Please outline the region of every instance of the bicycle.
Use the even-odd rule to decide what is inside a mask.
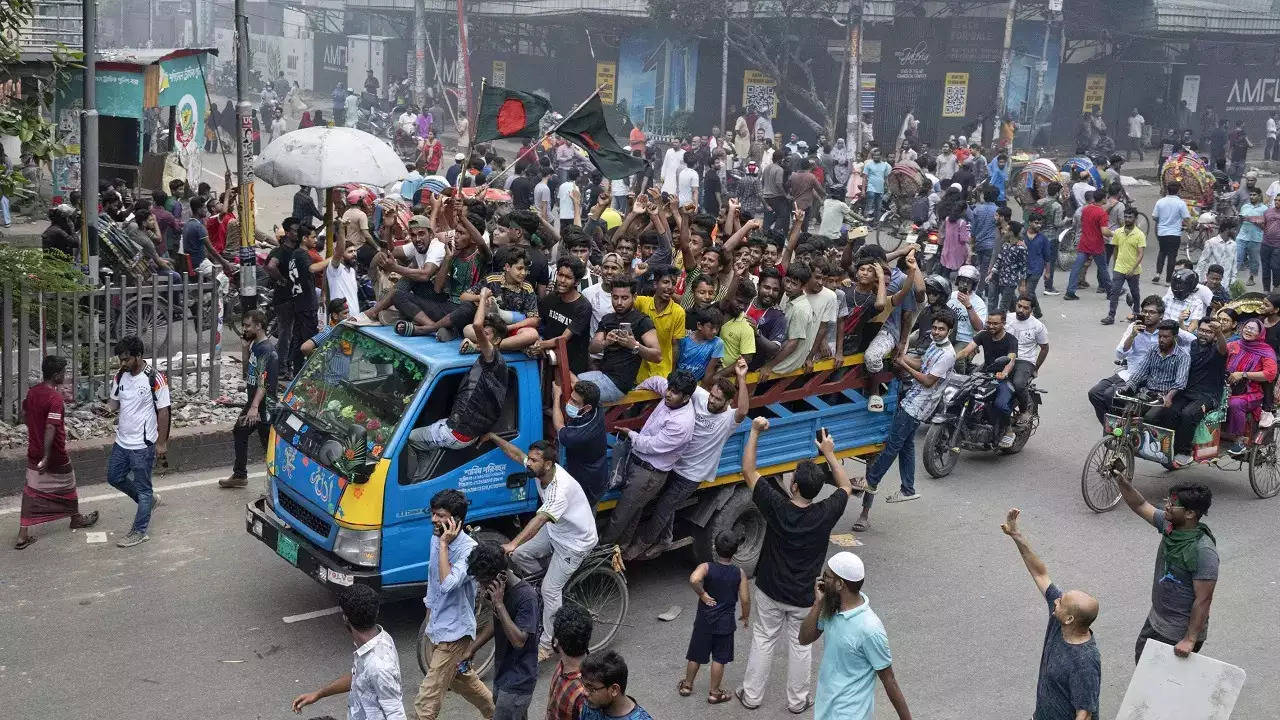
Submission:
[[[621,565],[614,557],[619,554],[616,544],[595,547],[587,556],[565,585],[563,595],[565,603],[576,603],[589,611],[594,625],[589,650],[594,653],[608,646],[613,640],[626,617],[629,606],[629,594],[625,576],[617,567]],[[418,633],[417,658],[421,671],[426,675],[433,646],[426,633],[429,617],[424,619]],[[483,646],[471,660],[471,668],[481,677],[493,666],[494,646],[491,640]],[[478,600],[476,611],[477,633],[493,623],[492,606]],[[546,569],[522,578],[539,589]],[[477,539],[485,535],[490,533],[479,533]]]
[[[899,248],[911,227],[911,219],[900,212],[896,204],[891,202],[890,207],[882,212],[877,219],[874,231],[874,241],[888,253]]]

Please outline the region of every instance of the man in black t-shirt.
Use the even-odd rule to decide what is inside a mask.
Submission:
[[[818,448],[827,463],[825,469],[810,461],[800,461],[793,474],[788,496],[771,481],[761,482],[756,466],[757,447],[760,433],[769,428],[768,419],[754,418],[742,459],[742,476],[767,524],[762,553],[756,571],[756,600],[752,626],[753,642],[742,686],[736,693],[742,706],[752,709],[760,707],[772,662],[772,649],[779,636],[785,635],[790,643],[787,697],[788,711],[797,714],[803,713],[813,702],[810,681],[810,646],[798,644],[797,630],[813,606],[815,580],[821,574],[832,528],[844,512],[850,495],[865,488],[854,488],[835,453],[832,437],[824,428],[819,430]],[[827,478],[828,471],[838,490],[821,501],[815,501]]]
[[[464,661],[472,660],[477,650],[492,639],[494,643],[494,688],[495,718],[526,717],[538,675],[538,640],[542,627],[542,605],[538,589],[509,570],[507,554],[496,542],[486,541],[474,546],[467,560],[467,573],[476,581],[478,601],[487,598],[493,609],[493,622],[482,628],[468,649]]]
[[[248,345],[245,352],[245,370],[246,392],[249,401],[233,426],[233,440],[234,456],[232,473],[228,478],[218,481],[221,488],[245,487],[247,483],[247,451],[249,437],[256,432],[265,451],[276,401],[279,371],[279,361],[275,342],[268,337],[266,315],[259,309],[253,309],[244,314],[242,337]]]
[[[278,329],[278,347],[283,367],[291,374],[297,372],[304,360],[300,351],[301,345],[318,332],[317,302],[314,276],[311,271],[311,257],[300,246],[300,225],[297,219],[291,217],[282,222],[285,233],[281,238],[280,244],[269,256],[266,269],[276,283],[273,297]]]
[[[582,373],[573,381],[582,380],[594,383],[600,391],[600,403],[605,404],[621,400],[637,383],[637,376],[642,360],[657,363],[662,359],[656,327],[648,316],[634,308],[637,281],[615,282],[610,292],[614,312],[604,315],[589,346],[589,352],[602,355],[600,369]]]
[[[568,363],[571,372],[575,374],[586,372],[588,368],[588,348],[590,340],[591,304],[578,289],[578,282],[585,273],[585,267],[577,258],[567,254],[558,261],[556,272],[553,278],[554,293],[543,296],[539,301],[539,313],[542,320],[540,330],[542,339],[534,343],[530,351],[541,352],[553,349],[557,338],[564,337],[567,343],[567,357],[559,360]]]
[[[409,446],[421,454],[437,448],[460,449],[467,447],[490,430],[501,416],[508,392],[508,371],[503,358],[497,347],[497,342],[507,334],[507,325],[497,313],[486,313],[492,291],[487,286],[479,290],[479,302],[475,304],[472,327],[479,356],[460,384],[449,416],[436,420],[432,424],[414,429],[409,436]]]
[[[532,164],[525,167],[523,173],[513,179],[509,190],[512,200],[513,210],[529,210],[533,204],[533,196],[534,188],[538,182],[538,166]]]
[[[998,380],[1005,382],[1017,357],[1017,339],[1005,331],[1006,311],[997,308],[989,311],[983,330],[975,335],[969,343],[957,353],[957,361],[973,357],[980,348],[984,357],[980,372],[994,374]],[[1001,398],[1013,399],[1011,392],[996,395],[996,401],[986,404],[989,415],[989,420],[996,428],[995,436],[1004,439],[1012,409],[1012,402],[1000,403]]]

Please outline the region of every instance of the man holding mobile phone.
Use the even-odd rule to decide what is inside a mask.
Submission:
[[[600,403],[612,403],[622,399],[635,386],[642,361],[659,362],[661,358],[657,332],[652,320],[635,308],[636,280],[613,282],[610,293],[613,311],[602,318],[590,343],[589,353],[601,355],[600,370],[588,371],[574,378],[573,383],[581,380],[593,382],[600,389]]]

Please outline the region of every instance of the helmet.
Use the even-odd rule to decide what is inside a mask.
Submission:
[[[970,289],[976,288],[980,281],[980,274],[976,267],[971,265],[964,265],[957,270],[956,277],[957,285],[962,278],[970,281]]]
[[[1216,215],[1211,212],[1203,212],[1196,218],[1197,225],[1204,226],[1210,226],[1216,224],[1217,220]]]
[[[1199,282],[1198,275],[1194,270],[1183,268],[1175,272],[1170,283],[1171,290],[1176,298],[1180,299],[1184,299],[1197,289]]]
[[[951,290],[951,285],[948,279],[940,275],[935,274],[927,277],[925,281],[925,288],[926,294],[931,293],[936,293],[946,298],[950,298]]]
[[[367,190],[363,188],[357,188],[348,192],[346,196],[346,201],[348,205],[357,205],[361,204],[372,205],[372,194]]]

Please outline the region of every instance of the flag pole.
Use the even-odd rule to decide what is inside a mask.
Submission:
[[[563,116],[561,120],[552,128],[534,143],[534,147],[544,142],[552,135],[556,133],[566,120],[574,115],[580,110],[589,102],[600,93],[602,86],[598,86],[593,92],[571,110],[569,114]],[[489,178],[478,190],[477,195],[482,195],[494,182],[503,177],[510,171],[514,170],[515,162],[512,162],[500,172]]]
[[[474,153],[475,144],[474,139],[475,133],[475,129],[469,119],[468,122],[468,152],[462,169],[455,180],[457,188],[461,189],[461,182],[463,175],[467,172]],[[487,82],[487,77],[482,76],[481,91],[481,99],[483,95]]]

